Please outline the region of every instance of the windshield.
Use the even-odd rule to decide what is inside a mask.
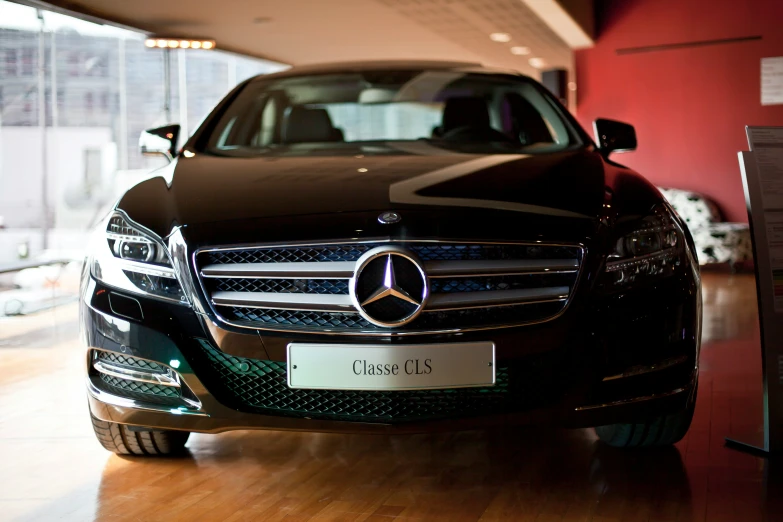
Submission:
[[[250,82],[222,114],[207,141],[207,149],[214,153],[233,155],[262,154],[280,150],[340,149],[349,146],[419,141],[460,152],[553,152],[580,143],[573,128],[563,116],[559,107],[533,82],[525,78],[498,74],[468,73],[456,71],[395,71],[371,71],[261,79]]]

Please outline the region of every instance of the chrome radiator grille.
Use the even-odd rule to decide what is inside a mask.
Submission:
[[[578,279],[584,251],[580,245],[563,245],[508,243],[476,243],[444,241],[379,241],[287,246],[268,246],[207,249],[196,252],[195,265],[204,291],[214,312],[222,321],[236,326],[277,331],[339,333],[365,335],[381,335],[437,332],[506,327],[545,321],[556,317],[566,308]],[[350,294],[351,281],[361,257],[379,247],[393,247],[402,249],[420,261],[429,285],[429,296],[420,314],[408,324],[391,328],[374,325],[359,313]]]

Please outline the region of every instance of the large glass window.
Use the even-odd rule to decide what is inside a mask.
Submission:
[[[184,125],[183,140],[225,94],[239,82],[253,75],[281,70],[282,65],[217,51],[147,49],[143,34],[0,0],[0,265],[15,262],[21,257],[34,258],[44,252],[77,255],[91,222],[129,186],[146,178],[151,170],[165,163],[164,159],[142,156],[138,151],[138,138],[143,129],[176,122]],[[165,55],[168,53],[170,102],[166,108]]]

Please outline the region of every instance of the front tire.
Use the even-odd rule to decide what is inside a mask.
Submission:
[[[161,456],[174,455],[182,452],[191,432],[184,431],[145,429],[100,420],[91,415],[92,424],[96,437],[103,447],[109,451],[122,455],[147,456]]]
[[[674,413],[657,417],[638,423],[622,423],[596,427],[595,431],[601,441],[610,446],[621,448],[645,448],[669,446],[679,442],[686,434],[691,424],[695,410],[696,392],[685,409]]]

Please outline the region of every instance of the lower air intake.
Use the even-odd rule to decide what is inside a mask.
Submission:
[[[184,405],[179,389],[170,387],[118,378],[100,373],[100,381],[97,385],[101,390],[114,395],[128,398],[143,402],[165,405],[177,406]]]
[[[170,386],[129,378],[124,378],[118,374],[114,375],[97,370],[94,364],[90,367],[89,375],[94,386],[104,392],[116,396],[134,400],[142,403],[176,407],[192,405],[195,398],[190,390],[184,387],[184,384],[177,386]],[[94,350],[92,356],[93,363],[98,362],[108,364],[108,368],[121,369],[158,374],[167,373],[168,369],[163,365],[155,362],[114,352]],[[191,400],[190,405],[185,399]],[[186,397],[183,399],[183,390]]]
[[[386,423],[398,423],[478,416],[524,411],[534,405],[543,406],[557,400],[557,386],[553,371],[557,366],[550,356],[534,356],[497,368],[497,384],[492,387],[406,391],[362,391],[290,389],[287,385],[287,366],[285,362],[268,361],[230,356],[203,341],[199,341],[197,350],[193,351],[191,364],[209,391],[225,405],[240,411],[271,415],[343,421]]]

